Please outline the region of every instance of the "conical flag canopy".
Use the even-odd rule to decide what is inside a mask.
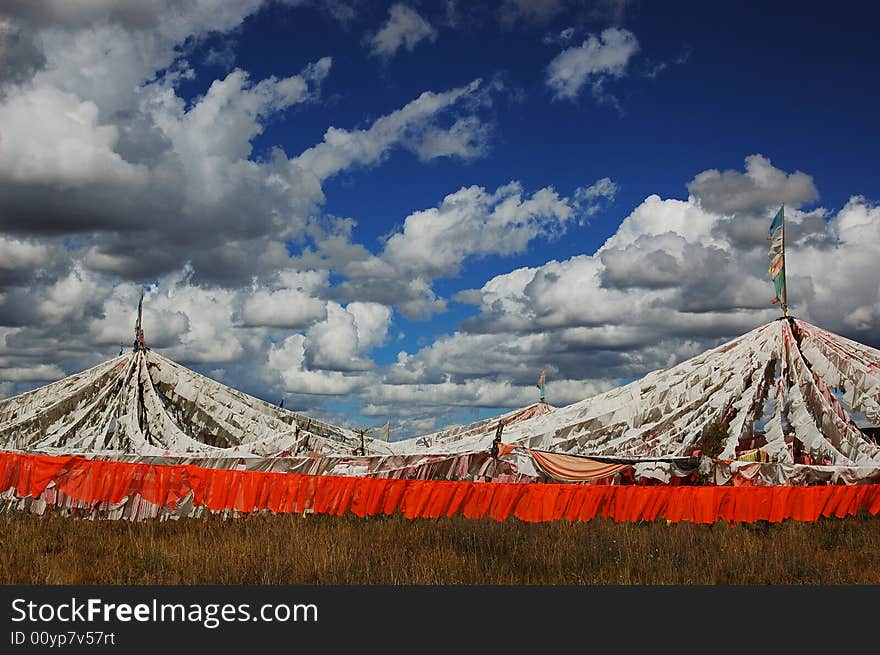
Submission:
[[[139,347],[130,352],[54,383],[0,402],[0,447],[9,450],[33,450],[49,453],[121,453],[148,456],[263,456],[308,452],[348,452],[358,444],[358,437],[351,431],[280,408],[194,372],[146,348]]]
[[[705,432],[721,435],[714,460],[735,460],[745,451],[774,468],[775,481],[783,481],[796,474],[793,465],[805,464],[856,469],[863,466],[872,476],[880,466],[880,448],[863,427],[880,424],[880,351],[819,328],[802,320],[783,318],[757,328],[740,337],[668,369],[653,372],[639,380],[588,399],[504,426],[503,442],[521,448],[592,457],[614,458],[643,464],[641,470],[667,469],[657,477],[668,479],[669,462],[702,454]],[[424,450],[428,452],[481,450],[490,448],[497,422],[487,421],[484,429],[453,442],[448,439]],[[398,452],[412,452],[419,447],[418,439],[393,443]]]

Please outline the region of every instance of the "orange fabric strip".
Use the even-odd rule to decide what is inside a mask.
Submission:
[[[615,464],[597,461],[588,458],[556,453],[551,453],[534,450],[529,450],[530,454],[538,465],[549,475],[560,480],[576,482],[594,480],[609,477],[620,471],[629,468],[629,464]]]
[[[121,502],[136,495],[155,506],[173,508],[191,492],[194,506],[214,511],[233,510],[244,512],[267,510],[279,513],[310,511],[338,515],[351,512],[361,517],[399,512],[410,518],[433,518],[460,514],[470,518],[517,519],[530,522],[559,520],[586,521],[599,517],[632,522],[660,519],[698,523],[800,520],[813,521],[823,516],[846,517],[862,511],[880,515],[880,485],[766,486],[704,486],[527,484],[321,476],[204,468],[193,465],[161,465],[93,460],[80,457],[53,457],[0,451],[0,493],[12,490],[17,498],[39,498],[46,492],[51,505],[60,494],[88,506]],[[59,494],[52,494],[51,482]]]

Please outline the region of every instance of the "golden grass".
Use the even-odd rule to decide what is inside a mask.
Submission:
[[[170,584],[255,584],[526,585],[789,585],[816,584],[827,585],[880,584],[880,518],[867,516],[805,523],[710,525],[652,523],[632,524],[599,519],[586,523],[559,522],[530,524],[513,519],[502,522],[461,518],[407,520],[401,516],[364,519],[348,516],[255,515],[226,520],[216,517],[161,522],[89,521],[54,515],[43,517],[15,512],[0,515],[0,584],[100,584],[123,585]]]

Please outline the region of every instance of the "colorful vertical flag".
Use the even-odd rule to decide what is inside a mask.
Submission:
[[[776,294],[772,301],[773,304],[780,304],[785,316],[788,316],[787,298],[785,276],[784,229],[784,206],[781,206],[770,226],[768,239],[771,243],[769,254],[771,265],[767,272],[773,280]]]
[[[540,399],[543,401],[545,397],[545,387],[546,371],[546,367],[544,367],[541,372],[536,386],[540,389]]]

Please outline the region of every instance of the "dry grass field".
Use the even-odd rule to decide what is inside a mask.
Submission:
[[[864,516],[807,523],[708,525],[653,523],[631,524],[600,520],[584,523],[527,524],[519,521],[468,520],[461,517],[432,520],[408,520],[399,515],[367,519],[345,516],[256,515],[224,520],[218,517],[161,522],[88,521],[55,515],[43,517],[19,513],[0,514],[0,584],[87,584],[142,585],[150,584],[431,585],[806,585],[880,585],[880,517]]]

